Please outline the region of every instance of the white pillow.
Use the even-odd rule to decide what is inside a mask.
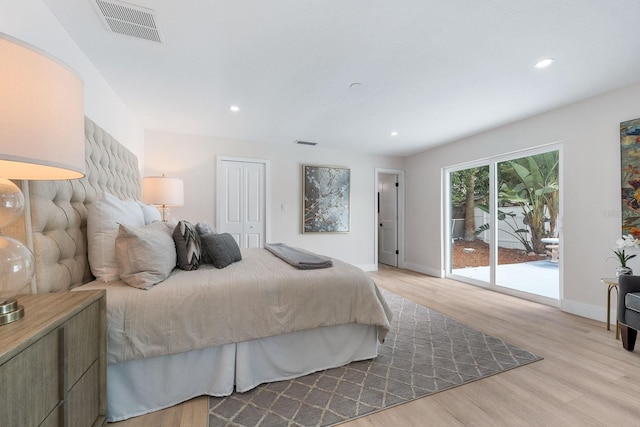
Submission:
[[[118,223],[138,227],[145,226],[143,213],[137,201],[123,201],[108,193],[105,193],[90,205],[87,220],[88,257],[92,274],[100,281],[107,282],[118,280],[119,276],[115,258],[115,242],[118,231]]]
[[[151,224],[153,222],[162,220],[161,214],[159,210],[155,205],[149,204],[144,204],[143,202],[139,202],[144,217],[145,225]]]
[[[166,279],[176,265],[176,250],[172,234],[173,229],[164,222],[157,221],[142,228],[120,225],[115,244],[116,261],[121,279],[130,286],[142,289],[150,289],[154,285]]]

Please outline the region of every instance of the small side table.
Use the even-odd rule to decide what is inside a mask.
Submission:
[[[607,330],[610,330],[610,313],[611,309],[610,305],[611,301],[611,292],[614,288],[616,292],[616,303],[617,305],[618,287],[618,278],[601,278],[601,282],[608,286],[607,297]],[[619,323],[616,317],[616,329],[615,338],[619,340],[619,330],[620,332]]]

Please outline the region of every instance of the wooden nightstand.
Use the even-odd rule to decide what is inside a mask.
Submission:
[[[25,318],[0,327],[0,384],[2,388],[2,398],[0,402],[0,425],[15,426],[102,426],[106,424],[106,295],[104,291],[76,291],[69,292],[21,296],[17,302],[25,308]]]

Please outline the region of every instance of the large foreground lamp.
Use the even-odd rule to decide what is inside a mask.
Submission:
[[[84,127],[83,84],[80,78],[68,67],[36,48],[0,32],[0,229],[5,227],[21,216],[25,203],[24,195],[10,179],[27,180],[74,179],[84,177]],[[35,261],[32,252],[18,240],[0,235],[0,326],[24,317],[24,309],[16,303],[15,296],[26,292],[35,271]]]
[[[151,176],[143,178],[143,199],[144,203],[160,206],[162,213],[162,220],[166,222],[166,211],[169,206],[184,206],[184,189],[183,180],[176,178],[168,178],[163,175],[161,176]]]

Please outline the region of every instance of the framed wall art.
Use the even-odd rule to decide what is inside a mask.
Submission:
[[[342,167],[303,165],[302,169],[303,189],[303,204],[302,233],[346,233],[350,231],[350,169]]]
[[[622,218],[622,235],[632,234],[637,237],[640,237],[640,118],[620,123],[621,178]]]

